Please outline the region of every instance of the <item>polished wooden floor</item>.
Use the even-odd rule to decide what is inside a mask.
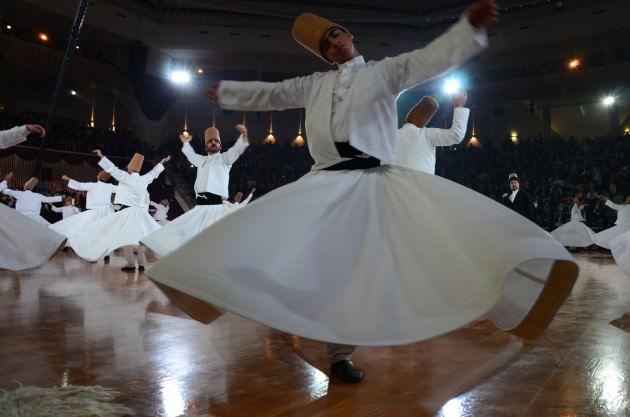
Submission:
[[[39,269],[18,273],[0,272],[0,389],[15,389],[19,384],[45,387],[64,384],[105,385],[123,393],[121,401],[141,416],[175,417],[181,414],[240,417],[339,416],[427,416],[456,417],[531,416],[535,417],[630,416],[630,316],[624,316],[630,309],[630,281],[604,253],[577,254],[581,272],[576,288],[550,328],[535,342],[524,342],[496,330],[484,319],[434,340],[396,348],[358,348],[354,360],[366,369],[366,379],[358,385],[348,385],[328,378],[323,344],[283,334],[227,313],[208,326],[196,323],[179,313],[143,274],[121,272],[122,259],[114,256],[111,265],[85,263],[70,253],[63,253]]]

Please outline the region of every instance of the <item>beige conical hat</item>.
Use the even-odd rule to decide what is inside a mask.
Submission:
[[[136,172],[140,172],[141,170],[144,159],[144,156],[138,153],[135,153],[130,161],[128,165],[128,169]]]
[[[241,203],[243,197],[243,193],[242,192],[238,192],[235,196],[234,198],[234,202],[237,203]]]
[[[39,180],[35,177],[31,177],[24,185],[24,189],[27,190],[31,190],[31,191],[36,187],[39,182]]]
[[[217,128],[213,127],[208,127],[205,131],[204,133],[205,145],[207,145],[208,141],[214,138],[219,139],[217,140],[221,141],[220,134],[219,130]]]
[[[167,199],[162,199],[161,201],[160,199],[160,204],[165,206],[169,205],[170,201]]]
[[[296,18],[292,27],[292,34],[294,38],[298,43],[311,52],[330,64],[331,62],[323,56],[321,49],[323,39],[325,34],[332,28],[339,28],[346,32],[350,31],[342,26],[331,21],[311,13],[303,13]]]
[[[104,171],[100,171],[97,175],[97,180],[104,182],[108,181],[111,176],[108,172]]]
[[[440,104],[432,97],[428,96],[424,96],[408,113],[405,120],[410,123],[411,123],[420,128],[426,127],[438,109]]]

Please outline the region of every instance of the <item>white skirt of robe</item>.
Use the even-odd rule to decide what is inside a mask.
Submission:
[[[57,222],[50,225],[50,229],[69,238],[78,233],[82,232],[84,228],[105,217],[114,213],[113,207],[104,207],[100,208],[87,210]]]
[[[159,229],[160,225],[150,216],[144,208],[130,207],[109,215],[85,227],[81,232],[70,237],[69,243],[78,256],[89,261],[95,261],[108,254],[118,248],[130,245],[138,245],[140,240]]]
[[[571,221],[557,228],[550,232],[553,237],[565,247],[581,247],[579,248],[587,247],[593,244],[593,238],[594,232],[582,222],[576,221]]]
[[[51,230],[47,227],[12,209],[0,204],[0,269],[21,270],[40,266],[56,253],[65,242],[65,237]]]
[[[150,235],[142,239],[141,243],[155,252],[158,256],[162,257],[183,245],[217,221],[237,209],[225,203],[216,205],[197,205],[192,209],[173,220],[163,227]]]
[[[612,240],[610,244],[611,248],[611,252],[616,262],[620,268],[630,277],[630,231],[623,234]]]
[[[598,233],[594,234],[593,240],[595,244],[606,249],[611,249],[611,242],[616,238],[622,235],[630,230],[630,225],[616,225]]]
[[[317,340],[354,345],[397,345],[423,340],[454,330],[486,314],[500,328],[514,330],[534,306],[547,280],[566,279],[567,295],[577,275],[577,267],[568,252],[545,231],[519,214],[476,192],[443,178],[398,167],[383,166],[368,170],[311,172],[296,182],[277,189],[216,223],[184,245],[160,260],[148,273],[155,281],[232,312],[282,331]],[[568,277],[550,273],[555,260],[572,270]]]
[[[46,220],[45,218],[38,214],[27,214],[19,213],[42,225],[47,227],[50,226],[51,223]]]

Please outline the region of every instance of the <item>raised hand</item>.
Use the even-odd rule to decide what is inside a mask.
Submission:
[[[469,21],[475,28],[481,29],[496,21],[498,16],[498,9],[495,0],[479,0],[471,5],[466,12]]]
[[[165,164],[165,163],[170,161],[171,160],[171,156],[170,155],[164,158],[160,161],[161,164]]]
[[[64,174],[65,175],[62,175],[61,179],[64,181],[70,181],[71,179],[71,178]]]
[[[453,95],[453,103],[454,107],[464,107],[466,103],[468,98],[468,94],[466,90],[462,90],[457,92]]]
[[[244,124],[238,124],[234,126],[236,129],[244,139],[248,139],[248,131]]]
[[[8,183],[9,183],[13,176],[13,172],[9,172],[6,176],[5,174],[4,181],[6,181]]]
[[[187,132],[185,132],[179,136],[181,141],[184,143],[190,142],[192,139],[194,137]]]
[[[103,155],[100,149],[96,149],[91,152],[95,154],[102,159]]]
[[[35,124],[29,124],[25,125],[30,134],[36,134],[43,138],[45,135],[45,129],[41,125]]]

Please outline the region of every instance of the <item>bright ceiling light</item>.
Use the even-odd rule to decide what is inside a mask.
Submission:
[[[602,103],[606,106],[610,106],[614,104],[615,102],[615,98],[612,96],[605,96],[607,97],[603,98]]]
[[[174,83],[180,85],[186,84],[190,82],[191,77],[189,72],[188,71],[180,70],[176,70],[170,73],[170,80]]]
[[[461,84],[459,80],[455,78],[449,78],[444,82],[443,89],[445,93],[451,95],[457,93],[461,88]]]

